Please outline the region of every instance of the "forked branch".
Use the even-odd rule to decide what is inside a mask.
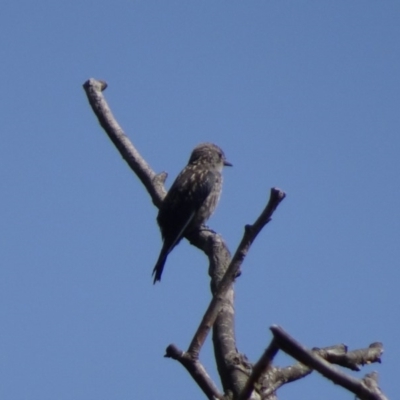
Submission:
[[[276,208],[285,197],[285,192],[272,187],[268,204],[253,225],[247,225],[241,242],[232,259],[223,238],[212,230],[202,229],[187,235],[187,240],[207,254],[210,264],[211,286],[213,297],[186,352],[181,351],[174,345],[168,345],[165,356],[179,361],[187,370],[209,399],[223,399],[227,396],[244,400],[255,394],[258,398],[267,399],[275,398],[275,391],[284,384],[305,376],[315,369],[329,379],[353,392],[362,400],[387,400],[378,387],[376,373],[368,374],[362,380],[358,380],[331,366],[331,362],[353,370],[358,370],[360,365],[373,362],[380,362],[380,357],[383,351],[381,343],[373,343],[369,348],[348,352],[344,345],[332,346],[327,348],[308,350],[288,335],[282,328],[275,326],[271,328],[274,338],[260,360],[253,366],[236,349],[234,326],[233,284],[240,271],[241,266],[253,242],[258,234],[269,221]],[[101,125],[122,156],[141,181],[150,195],[155,206],[159,208],[166,193],[164,186],[166,173],[156,174],[142,157],[116,121],[102,93],[107,87],[106,82],[89,79],[83,86],[91,106]],[[224,389],[225,395],[220,392],[198,359],[202,347],[212,327],[214,327],[213,336],[214,349],[218,368]],[[273,359],[279,349],[283,350],[300,362],[288,368],[272,367]]]

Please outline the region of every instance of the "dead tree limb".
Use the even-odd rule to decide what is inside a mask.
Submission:
[[[253,242],[259,233],[270,220],[272,215],[285,196],[285,192],[272,187],[268,203],[253,225],[247,225],[241,242],[232,259],[229,250],[221,236],[209,229],[200,229],[185,236],[190,243],[203,251],[209,259],[209,274],[211,278],[212,299],[186,352],[179,350],[173,343],[167,347],[165,356],[176,360],[184,366],[204,393],[210,399],[220,399],[233,398],[243,400],[250,399],[276,399],[276,390],[284,384],[301,378],[316,370],[329,379],[353,392],[362,400],[387,400],[378,387],[376,373],[368,374],[360,381],[331,366],[335,364],[357,371],[360,365],[373,362],[379,362],[383,349],[381,343],[373,343],[369,348],[348,352],[344,344],[326,348],[309,350],[293,339],[281,328],[276,326],[270,327],[274,337],[270,345],[257,363],[253,366],[244,355],[237,351],[234,327],[234,293],[233,284],[240,272],[241,266]],[[106,82],[89,79],[83,86],[91,106],[101,125],[124,159],[146,188],[155,206],[159,208],[166,193],[164,183],[167,176],[165,172],[156,174],[141,156],[115,119],[102,93],[107,87]],[[215,357],[224,391],[223,395],[212,380],[199,360],[199,353],[212,327]],[[299,361],[299,363],[287,368],[277,368],[271,364],[279,348]]]
[[[319,353],[318,350],[314,351],[309,350],[299,343],[281,328],[274,325],[271,329],[274,335],[274,339],[280,348],[288,354],[310,368],[317,371],[327,378],[331,380],[335,383],[347,389],[363,400],[387,400],[381,391],[376,390],[377,385],[370,384],[369,388],[364,380],[359,380],[349,375],[334,367],[326,360],[321,356],[323,352]],[[349,360],[351,360],[350,365],[354,362],[358,353],[358,363],[362,364],[381,361],[380,357],[383,352],[383,346],[379,343],[373,343],[368,349],[362,350],[357,350],[350,355]]]

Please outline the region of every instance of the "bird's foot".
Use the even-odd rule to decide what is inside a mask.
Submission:
[[[214,233],[217,233],[206,225],[204,224],[199,227],[199,231],[206,231],[216,234]]]

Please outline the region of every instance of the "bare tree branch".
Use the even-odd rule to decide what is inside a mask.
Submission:
[[[288,354],[309,367],[317,371],[327,378],[331,380],[335,383],[349,390],[363,400],[382,400],[387,399],[377,392],[374,392],[368,388],[364,382],[350,376],[335,368],[320,356],[304,347],[281,328],[282,327],[274,326],[270,328],[279,347]]]
[[[339,345],[324,349],[314,348],[312,350],[330,363],[336,364],[355,371],[359,371],[360,370],[359,366],[376,362],[381,363],[381,356],[383,352],[383,344],[379,342],[374,342],[366,349],[361,349],[350,351],[349,352],[346,345]]]
[[[169,345],[166,350],[166,353],[164,357],[175,359],[183,365],[192,377],[194,380],[207,396],[210,400],[217,399],[222,399],[225,397],[220,392],[210,377],[207,373],[203,365],[196,359],[191,358],[190,354],[184,352],[179,349],[174,345]]]
[[[316,370],[329,379],[353,392],[362,400],[388,400],[377,385],[377,373],[367,374],[362,380],[358,380],[333,367],[328,363],[334,363],[353,370],[359,370],[358,366],[379,361],[383,351],[382,343],[372,343],[369,348],[348,352],[346,346],[340,345],[319,349],[308,350],[297,342],[278,326],[271,327],[274,337],[270,345],[256,364],[252,366],[244,355],[239,353],[236,347],[234,324],[234,295],[233,284],[240,271],[241,265],[257,235],[271,219],[273,213],[285,196],[284,192],[276,188],[272,188],[268,204],[253,225],[247,225],[241,242],[232,259],[223,238],[211,230],[204,227],[185,236],[190,243],[205,252],[209,259],[209,273],[211,277],[211,289],[213,297],[193,338],[187,352],[180,351],[175,345],[168,345],[165,357],[176,359],[184,366],[209,399],[224,399],[233,397],[242,400],[250,398],[276,399],[275,391],[284,384],[299,379]],[[164,183],[167,176],[165,172],[156,174],[138,152],[115,119],[102,93],[107,87],[106,82],[89,79],[83,86],[91,106],[101,125],[122,156],[144,185],[151,197],[154,204],[159,208],[166,193]],[[225,395],[220,392],[198,359],[200,351],[212,327],[215,356]],[[290,367],[280,368],[272,366],[272,361],[279,348],[301,362]]]
[[[223,302],[228,291],[238,274],[243,261],[249,250],[254,240],[262,229],[271,219],[273,213],[279,204],[286,196],[284,192],[276,188],[272,188],[269,202],[259,217],[253,225],[246,225],[245,232],[242,240],[230,263],[230,264],[215,293],[191,342],[188,351],[195,358],[197,358],[203,344],[220,311]]]
[[[197,330],[187,351],[193,359],[198,359],[200,350],[211,328],[215,322],[213,336],[214,350],[218,369],[225,392],[232,391],[235,396],[241,392],[248,379],[251,369],[250,365],[245,356],[237,351],[235,340],[234,323],[234,300],[233,282],[238,274],[243,261],[252,243],[260,231],[271,219],[273,213],[279,204],[285,198],[285,193],[273,187],[268,204],[254,224],[246,226],[243,238],[227,269],[228,255],[216,263],[210,262],[210,274],[212,278],[211,284],[213,297],[207,310]]]
[[[147,190],[151,197],[154,204],[159,207],[166,193],[163,185],[166,178],[166,173],[157,175],[141,156],[115,119],[104,97],[102,92],[107,88],[107,84],[103,81],[98,81],[94,79],[88,79],[83,86],[93,111],[97,117],[100,124],[103,128],[124,159],[139,178]]]
[[[368,364],[374,362],[380,362],[380,356],[383,350],[381,344],[377,343],[373,343],[366,349],[361,349],[352,351],[348,351],[347,346],[341,344],[330,346],[323,348],[313,348],[312,351],[332,364],[336,364],[352,370],[359,370],[358,365]],[[263,398],[274,393],[283,385],[297,380],[303,378],[313,372],[313,369],[301,363],[297,363],[285,368],[273,367],[269,368],[267,372],[262,375],[258,385],[260,386],[260,392]]]
[[[300,363],[295,364],[287,367],[281,368],[274,366],[270,367],[267,371],[263,373],[255,387],[259,387],[259,391],[261,395],[262,399],[270,398],[270,396],[273,396],[280,387],[286,384],[303,378],[313,372],[313,370],[306,366]]]
[[[245,400],[249,399],[253,391],[255,386],[259,379],[260,379],[261,375],[265,373],[272,362],[279,349],[274,339],[270,344],[258,362],[254,365],[253,370],[242,391],[238,397],[238,400]]]

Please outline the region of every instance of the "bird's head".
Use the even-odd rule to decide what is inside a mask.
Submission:
[[[189,160],[189,164],[197,165],[202,164],[209,165],[220,170],[225,166],[232,166],[231,162],[228,162],[222,149],[216,145],[211,143],[203,143],[196,146],[193,150],[191,156]]]

